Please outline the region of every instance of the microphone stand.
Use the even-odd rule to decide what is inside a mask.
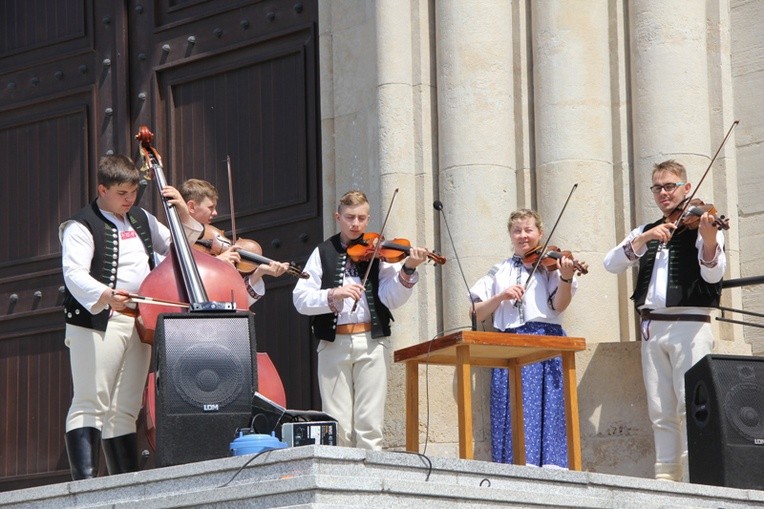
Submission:
[[[437,200],[433,202],[433,207],[438,211],[439,211],[446,227],[447,232],[454,254],[457,264],[466,288],[467,288],[468,296],[472,305],[471,322],[471,331],[477,331],[477,327],[476,308],[474,300],[471,297],[470,288],[465,276],[455,245],[447,220],[447,218],[443,210],[443,205],[441,201]]]

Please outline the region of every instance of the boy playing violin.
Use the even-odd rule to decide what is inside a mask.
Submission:
[[[180,192],[187,205],[190,215],[203,225],[211,225],[212,221],[218,214],[216,208],[218,200],[218,192],[212,184],[204,180],[191,178],[185,181],[181,187]],[[289,268],[289,263],[273,261],[269,264],[259,264],[253,272],[243,278],[249,295],[249,305],[251,306],[265,294],[265,285],[262,277],[266,275],[277,277],[285,273]],[[241,257],[238,252],[239,246],[231,245],[215,257],[237,266],[241,261]]]
[[[712,350],[714,341],[710,316],[712,308],[718,306],[721,293],[721,280],[726,267],[723,235],[714,224],[714,217],[708,213],[701,215],[697,232],[687,228],[676,229],[674,223],[666,220],[682,205],[691,188],[684,166],[672,159],[653,166],[651,190],[655,201],[663,216],[655,222],[637,227],[617,246],[605,256],[604,265],[609,272],[617,273],[637,264],[639,268],[635,291],[631,297],[641,317],[642,346],[641,351],[643,379],[647,395],[648,412],[653,427],[655,446],[655,478],[680,481],[683,477],[687,451],[684,373]]]
[[[470,289],[477,320],[482,322],[492,316],[495,330],[511,333],[564,336],[565,332],[560,324],[560,316],[570,303],[577,287],[575,261],[568,257],[561,258],[557,266],[546,269],[539,267],[528,281],[533,268],[525,261],[526,255],[542,245],[543,225],[541,217],[533,210],[521,209],[511,213],[508,223],[508,230],[514,252],[513,256],[496,265]],[[567,445],[561,359],[559,357],[522,367],[522,380],[526,451],[526,465],[567,467]],[[490,407],[493,462],[513,463],[508,374],[506,369],[493,368],[492,373]]]
[[[353,262],[346,253],[348,247],[363,237],[369,223],[370,207],[365,194],[359,191],[351,191],[342,196],[335,216],[340,232],[320,244],[311,254],[304,269],[311,277],[299,280],[293,291],[293,301],[298,313],[310,315],[313,333],[320,341],[318,347],[318,380],[323,410],[338,421],[338,445],[381,450],[384,413],[387,390],[387,374],[391,358],[389,340],[391,315],[390,310],[403,305],[409,298],[418,279],[417,267],[427,259],[427,250],[411,246],[407,259],[394,265],[377,259],[366,262]],[[361,285],[369,263],[373,264],[365,285]]]

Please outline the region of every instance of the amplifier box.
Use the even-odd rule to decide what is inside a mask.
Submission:
[[[313,422],[300,422],[284,423],[281,428],[282,441],[290,447],[296,446],[313,445],[337,445],[336,426],[336,421],[315,421]]]

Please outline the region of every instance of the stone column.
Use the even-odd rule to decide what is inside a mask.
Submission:
[[[729,41],[729,33],[726,27],[729,8],[726,2],[700,2],[637,0],[629,4],[632,52],[632,80],[635,175],[635,197],[638,224],[653,220],[660,216],[649,189],[653,164],[668,159],[676,159],[687,168],[689,182],[699,189],[696,197],[719,205],[726,210],[737,205],[735,183],[734,136],[729,142],[700,186],[700,180],[731,124],[730,70],[725,55]],[[737,231],[733,230],[727,235],[728,274],[739,276]],[[742,336],[741,328],[728,326],[716,330],[716,337],[734,342]],[[724,304],[738,307],[741,301],[739,289],[723,292]],[[750,350],[741,342],[733,345],[724,343],[716,346],[722,351]]]
[[[564,316],[564,325],[569,335],[582,336],[590,340],[619,341],[618,279],[603,270],[601,261],[605,253],[621,239],[615,239],[613,157],[613,119],[612,110],[608,2],[604,0],[532,2],[536,155],[536,189],[537,207],[545,222],[545,229],[548,236],[574,184],[578,184],[558,225],[551,238],[551,243],[572,252],[590,265],[590,273],[579,278],[578,292]]]
[[[436,3],[437,81],[439,154],[438,195],[444,206],[443,212],[446,216],[470,286],[495,264],[512,254],[506,226],[507,217],[517,204],[517,184],[514,147],[512,27],[513,22],[510,2],[503,0],[452,0]],[[454,257],[445,226],[441,220],[440,245],[449,260],[442,271],[443,303],[443,328],[470,325],[468,292]]]
[[[686,2],[682,0],[636,0],[629,3],[632,55],[632,110],[634,141],[634,162],[635,200],[637,207],[637,222],[641,223],[656,219],[660,215],[649,189],[653,164],[668,159],[676,159],[687,168],[689,181],[696,185],[710,160],[710,104],[707,67],[706,14],[704,2]],[[711,199],[712,185],[706,182],[703,189]]]
[[[430,46],[432,21],[428,16],[427,4],[409,0],[387,0],[374,3],[376,38],[376,96],[378,129],[376,135],[379,171],[379,193],[373,197],[374,228],[380,228],[395,193],[395,201],[384,231],[385,238],[404,237],[414,245],[432,248],[434,243],[433,224],[433,183],[435,145],[432,112],[434,98],[433,73],[434,56]],[[438,329],[435,318],[437,314],[436,285],[441,269],[429,264],[420,266],[419,280],[410,299],[403,307],[393,310],[392,345],[394,350],[429,339]],[[404,415],[405,376],[403,366],[394,365],[391,371],[385,427],[385,443],[387,447],[399,447],[405,444],[405,420]]]

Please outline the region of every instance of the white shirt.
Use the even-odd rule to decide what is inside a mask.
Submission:
[[[667,288],[669,248],[668,247],[657,252],[645,302],[642,308],[664,313],[681,313],[686,311],[687,307],[676,307],[666,308],[666,292]],[[613,273],[619,273],[638,263],[641,258],[648,251],[647,244],[638,252],[634,251],[630,243],[642,233],[647,224],[643,224],[632,230],[629,234],[620,244],[609,251],[603,261],[605,269]],[[702,258],[703,248],[703,240],[698,230],[695,246],[698,251],[698,262],[700,266],[700,274],[704,281],[712,284],[719,282],[722,278],[726,268],[726,256],[723,250],[724,244],[724,234],[720,231],[716,234],[717,247],[714,257],[711,261],[704,262]],[[633,253],[631,258],[628,253]]]
[[[103,293],[110,287],[90,276],[90,267],[95,251],[94,239],[87,227],[78,221],[68,220],[59,226],[59,238],[62,245],[62,261],[63,275],[66,286],[76,300],[91,313],[97,314],[104,310],[105,306],[97,303]],[[150,271],[145,249],[142,242],[127,218],[120,219],[112,213],[99,209],[102,214],[117,227],[119,236],[118,267],[114,288],[137,292],[141,284]],[[163,225],[151,214],[146,212],[148,220],[155,257],[155,265],[168,255],[171,238],[169,229]],[[184,226],[185,233],[190,242],[194,242],[202,232],[201,224],[195,222]]]
[[[523,299],[522,319],[520,315],[520,308],[515,305],[516,300],[503,300],[493,314],[493,326],[498,330],[504,330],[518,327],[527,322],[534,321],[555,324],[560,324],[560,313],[552,308],[550,302],[560,283],[560,275],[558,270],[550,272],[540,266],[535,273],[532,280],[528,282]],[[471,298],[486,301],[502,292],[508,287],[518,284],[525,284],[531,271],[522,265],[516,267],[511,257],[510,258],[492,267],[489,272],[475,283],[470,289]],[[574,276],[570,293],[574,295],[577,288],[577,281]]]
[[[315,315],[326,314],[335,312],[329,306],[328,297],[329,289],[321,289],[322,269],[319,251],[316,247],[309,258],[304,269],[311,277],[307,279],[299,279],[293,291],[293,303],[298,312],[305,315]],[[398,275],[402,266],[402,262],[394,264],[380,262],[379,275],[379,298],[388,309],[394,309],[404,304],[413,292],[413,288],[404,286],[399,279]],[[335,303],[336,307],[339,311],[337,324],[360,323],[371,323],[371,318],[366,298],[362,298],[358,303],[355,312],[350,312],[355,302],[350,297]],[[358,277],[344,274],[341,286],[349,282],[361,284],[362,274]],[[413,286],[418,280],[418,271],[410,277],[409,285]]]

